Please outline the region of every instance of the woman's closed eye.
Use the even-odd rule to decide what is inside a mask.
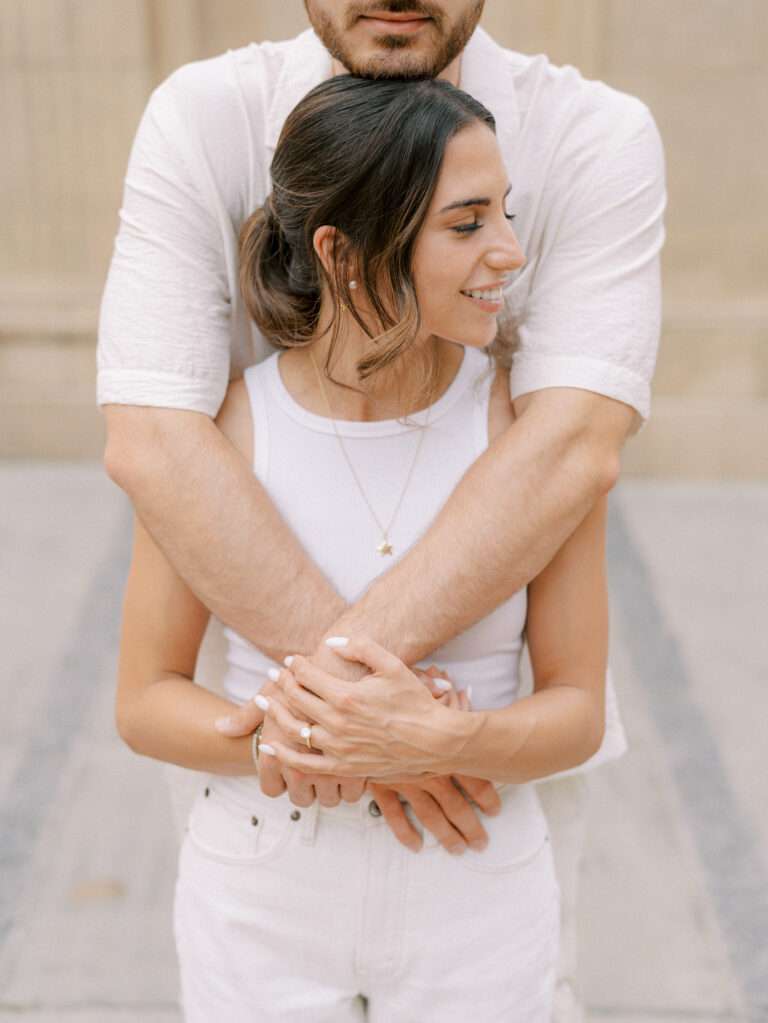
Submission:
[[[461,225],[451,228],[451,230],[459,234],[467,234],[475,231],[483,226],[483,222],[476,219],[473,223],[469,224]],[[510,214],[505,212],[504,215],[507,220],[511,222],[515,220],[516,214]]]

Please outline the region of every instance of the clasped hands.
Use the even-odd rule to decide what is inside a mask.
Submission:
[[[367,790],[374,796],[390,828],[401,843],[415,851],[421,846],[421,837],[408,818],[399,796],[406,798],[416,818],[448,851],[461,852],[468,845],[481,850],[488,838],[472,803],[485,813],[495,816],[502,804],[492,782],[464,775],[440,773],[441,754],[451,746],[450,717],[444,710],[470,711],[467,693],[457,693],[437,668],[410,670],[401,660],[367,637],[354,636],[328,656],[328,647],[311,658],[295,656],[274,682],[267,683],[259,694],[270,702],[265,712],[252,703],[233,713],[228,734],[246,735],[263,719],[259,773],[262,792],[277,797],[288,788],[292,802],[299,806],[310,806],[316,795],[322,806],[336,806],[340,800],[357,802]],[[371,670],[356,681],[343,680],[345,661],[359,673],[361,663]],[[312,723],[310,751],[300,730]],[[269,756],[263,745],[276,751]],[[330,667],[329,671],[319,666],[318,661]]]

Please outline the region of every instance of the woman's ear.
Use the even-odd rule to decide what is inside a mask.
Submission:
[[[334,248],[336,241],[337,229],[329,225],[323,225],[316,229],[313,236],[313,248],[329,277],[333,280],[333,262]]]
[[[334,267],[335,262],[339,272],[339,278],[348,280],[356,277],[354,270],[355,265],[348,260],[347,255],[349,248],[346,238],[337,228],[329,225],[323,225],[315,230],[313,237],[313,248],[325,271],[331,280],[335,280]]]

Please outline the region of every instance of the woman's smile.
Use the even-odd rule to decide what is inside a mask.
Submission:
[[[461,291],[461,294],[469,299],[481,310],[495,315],[499,313],[503,306],[503,295],[502,286],[500,285],[491,288],[481,289],[470,289]]]
[[[477,348],[487,348],[499,334],[499,320],[505,306],[504,291],[514,273],[524,265],[525,259],[511,222],[514,214],[507,212],[505,202],[512,188],[495,136],[486,124],[472,123],[453,135],[446,146],[442,164],[428,212],[414,247],[412,266],[424,334]],[[455,303],[457,293],[469,304]]]

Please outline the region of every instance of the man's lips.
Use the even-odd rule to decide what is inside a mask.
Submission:
[[[362,16],[361,20],[367,21],[377,31],[393,34],[406,34],[410,32],[417,31],[433,19],[419,14],[392,14],[382,13]]]

